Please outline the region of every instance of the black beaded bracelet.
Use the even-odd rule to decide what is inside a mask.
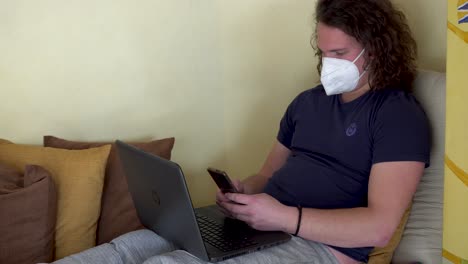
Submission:
[[[297,236],[299,232],[302,218],[302,207],[299,205],[298,204],[297,208],[299,212],[298,220],[296,230],[294,234],[294,236]]]

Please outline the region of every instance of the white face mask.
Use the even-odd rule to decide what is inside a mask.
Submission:
[[[350,61],[342,59],[324,57],[322,61],[321,82],[325,89],[326,94],[329,95],[339,94],[352,91],[355,89],[360,79],[366,71],[364,71],[360,76],[359,71],[355,63],[363,54],[365,49],[364,48],[354,61]]]

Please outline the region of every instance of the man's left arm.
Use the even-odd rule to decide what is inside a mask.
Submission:
[[[322,209],[303,208],[300,230],[298,235],[306,239],[341,247],[359,247],[372,246],[383,247],[388,243],[401,220],[404,212],[410,203],[423,173],[425,165],[423,162],[407,161],[399,161],[397,162],[383,162],[374,164],[371,169],[368,194],[368,207],[345,209],[321,210]],[[295,233],[299,214],[297,208],[283,205],[271,197],[265,194],[250,195],[236,194],[229,194],[229,199],[246,205],[229,204],[229,210],[233,211],[237,218],[246,222],[254,228],[261,230],[282,230],[289,233]]]

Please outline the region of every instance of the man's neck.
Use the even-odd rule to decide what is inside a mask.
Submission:
[[[358,98],[366,93],[370,90],[370,86],[367,82],[366,84],[357,89],[353,90],[353,91],[341,94],[341,99],[343,103],[347,103],[352,101]]]

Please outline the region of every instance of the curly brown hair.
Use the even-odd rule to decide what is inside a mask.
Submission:
[[[401,11],[396,9],[390,0],[318,0],[316,7],[315,19],[316,25],[320,22],[332,27],[338,28],[347,34],[353,37],[365,48],[366,52],[365,57],[368,64],[364,66],[369,70],[369,83],[372,90],[384,89],[389,87],[411,91],[412,89],[412,84],[416,76],[417,44],[413,37],[405,16]],[[312,45],[315,50],[316,54],[320,58],[317,68],[320,74],[322,66],[322,55],[317,46],[317,31],[312,37]]]

